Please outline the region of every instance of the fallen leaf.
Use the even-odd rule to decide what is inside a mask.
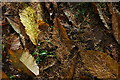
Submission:
[[[13,20],[8,17],[6,17],[8,21],[11,25],[14,30],[19,34],[21,34],[20,26],[15,22],[13,21],[15,20]]]
[[[37,21],[42,20],[40,21],[44,21],[44,15],[43,10],[41,4],[42,3],[35,2],[31,2],[31,7],[36,11]]]
[[[119,64],[116,62],[118,61],[116,61],[110,57],[110,56],[105,53],[99,51],[95,51],[89,50],[87,51],[81,51],[80,55],[81,55],[82,62],[84,63],[85,68],[89,70],[90,73],[94,76],[95,76],[100,79],[103,78],[117,78],[118,76],[118,68]]]
[[[30,54],[29,53],[27,50],[26,52],[24,52],[20,58],[20,61],[32,72],[36,75],[39,75],[39,68],[33,56]]]
[[[39,26],[37,22],[37,18],[36,11],[31,7],[26,7],[24,10],[20,11],[19,15],[22,23],[25,27],[26,32],[30,39],[34,45],[37,45],[38,41],[38,36],[40,32],[39,30]]]
[[[18,19],[13,18],[14,19],[12,19],[8,17],[6,17],[8,21],[11,25],[14,30],[18,33],[21,39],[24,46],[25,46],[25,38],[27,38],[26,34],[25,33],[24,29],[22,29],[22,27],[19,23],[19,19],[17,24],[17,22],[14,21]],[[25,36],[25,37],[24,38],[24,36]]]
[[[115,38],[119,45],[120,43],[120,14],[118,10],[114,7],[113,6],[111,3],[108,4],[109,8],[110,13],[111,11],[112,17],[112,27],[113,33]]]
[[[59,18],[55,18],[54,20],[54,24],[55,28],[53,28],[57,30],[59,34],[58,35],[60,36],[60,40],[64,43],[65,43],[65,46],[70,50],[71,50],[73,42],[74,41],[70,40],[67,34],[66,30],[61,24]]]
[[[70,39],[69,39],[65,29],[60,23],[60,20],[57,18],[55,18],[54,21],[54,25],[55,27],[53,29],[53,34],[54,32],[53,39],[53,43],[57,45],[55,46],[59,46],[56,51],[56,56],[57,56],[59,60],[63,61],[67,55],[68,56],[70,53],[70,51],[72,46],[70,42]],[[63,49],[64,49],[64,50],[63,51]]]
[[[67,33],[64,27],[60,24],[60,20],[57,18],[55,18],[54,21],[54,26],[58,29],[60,30],[60,35],[63,40],[69,40]]]
[[[33,58],[31,54],[29,54],[29,51],[25,50],[26,51],[20,50],[16,51],[8,50],[8,52],[10,55],[9,61],[11,61],[11,62],[14,66],[14,67],[20,71],[22,71],[28,74],[29,75],[34,76],[35,75],[39,75],[39,67],[38,67],[34,58],[34,56]]]

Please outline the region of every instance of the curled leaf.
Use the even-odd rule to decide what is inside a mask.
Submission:
[[[27,7],[19,13],[20,18],[22,23],[25,27],[26,32],[30,39],[34,45],[37,45],[38,41],[38,34],[40,33],[39,28],[39,24],[38,26],[37,19],[36,12],[33,8],[29,7]]]

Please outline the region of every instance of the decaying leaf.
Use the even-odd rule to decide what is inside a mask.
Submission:
[[[27,34],[30,38],[30,39],[34,45],[37,45],[38,41],[38,34],[40,33],[39,29],[39,25],[37,23],[37,19],[36,12],[33,8],[29,7],[27,7],[19,13],[20,18],[22,23],[25,27],[26,32]]]
[[[94,51],[90,50],[92,51],[88,50],[90,51],[81,51],[80,56],[81,54],[82,63],[83,61],[84,65],[89,71],[92,75],[97,77],[98,78],[106,78],[104,79],[109,78],[117,78],[118,76],[118,68],[119,64],[116,62],[118,61],[116,61],[110,57],[110,56],[105,53],[98,51]]]
[[[8,50],[8,52],[10,55],[10,59],[9,59],[14,66],[16,68],[20,71],[22,71],[28,74],[28,75],[32,75],[32,77],[34,72],[34,75],[39,75],[39,68],[36,63],[34,59],[30,53],[29,55],[29,53],[26,49],[25,51],[21,50],[16,51]]]
[[[112,17],[112,27],[114,36],[118,43],[120,44],[120,14],[118,10],[114,7],[113,6],[111,3],[109,5],[108,3],[109,9],[110,13],[111,11]]]

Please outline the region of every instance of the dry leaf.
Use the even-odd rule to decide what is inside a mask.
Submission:
[[[70,50],[71,50],[73,42],[73,41],[70,40],[67,34],[66,30],[61,24],[59,18],[55,18],[54,20],[54,24],[55,28],[53,29],[55,29],[59,32],[58,36],[59,35],[62,42],[66,44],[64,45]]]
[[[22,26],[20,26],[21,25],[15,22],[16,22],[8,17],[6,17],[8,21],[11,24],[12,28],[20,35],[20,37],[24,46],[25,46],[25,37],[27,38],[25,33],[24,33],[24,31],[21,31],[21,28]],[[23,35],[24,34],[24,36]],[[16,20],[16,19],[15,19]],[[25,36],[25,37],[24,37]]]
[[[19,25],[12,20],[8,17],[6,17],[8,21],[11,25],[14,30],[19,34],[21,34],[20,25]]]
[[[116,39],[119,44],[120,44],[120,14],[118,10],[114,7],[113,6],[111,3],[109,5],[108,3],[109,9],[110,13],[111,11],[112,17],[112,27],[115,39]]]
[[[54,21],[54,26],[58,29],[60,30],[60,35],[63,40],[69,40],[67,33],[64,27],[60,24],[60,20],[57,18],[55,18]]]
[[[118,61],[116,61],[110,57],[110,56],[105,53],[98,51],[81,51],[80,56],[81,54],[82,63],[83,61],[84,65],[89,71],[92,75],[97,77],[98,78],[117,78],[118,76],[118,66],[119,66],[117,62]]]
[[[120,45],[120,14],[119,14],[115,12],[115,13],[112,14],[112,27],[115,38]]]
[[[36,10],[37,20],[38,21],[39,20],[44,21],[44,14],[42,8],[41,3],[35,2],[31,2],[31,7]]]
[[[26,32],[30,39],[34,45],[37,45],[38,41],[38,36],[40,32],[39,30],[39,26],[37,22],[37,17],[36,12],[33,8],[29,7],[27,7],[19,13],[20,18],[22,23],[25,27]]]
[[[39,68],[33,56],[30,54],[29,53],[27,50],[26,52],[24,52],[20,58],[20,61],[32,72],[36,75],[39,75]]]
[[[35,75],[39,75],[39,68],[36,63],[34,59],[31,54],[28,53],[30,52],[21,50],[16,51],[8,50],[8,52],[10,55],[10,59],[9,59],[14,66],[16,68],[20,71],[22,71],[28,74],[28,75],[32,75],[32,77],[34,72]],[[18,64],[19,64],[19,65],[18,66]],[[31,74],[31,72],[32,72],[32,73]]]

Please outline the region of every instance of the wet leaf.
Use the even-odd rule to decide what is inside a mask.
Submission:
[[[39,30],[39,26],[37,22],[37,19],[36,12],[33,8],[29,7],[27,7],[19,13],[20,18],[22,23],[25,27],[26,32],[30,39],[34,45],[37,45],[38,41],[38,36],[40,32]]]
[[[116,61],[110,57],[110,56],[105,53],[98,51],[94,51],[91,50],[87,51],[81,51],[80,56],[81,54],[82,63],[83,61],[85,68],[86,66],[86,70],[87,68],[92,75],[97,77],[98,78],[117,78],[118,76],[118,66],[119,66],[117,62],[118,61]]]
[[[29,51],[25,50],[27,51],[20,50],[16,51],[8,50],[8,52],[10,55],[10,59],[9,59],[14,66],[14,67],[20,71],[22,71],[28,74],[28,75],[32,75],[32,77],[34,72],[34,75],[39,75],[39,67],[37,65],[35,59],[34,61],[34,56],[33,58],[31,54],[29,54]]]

